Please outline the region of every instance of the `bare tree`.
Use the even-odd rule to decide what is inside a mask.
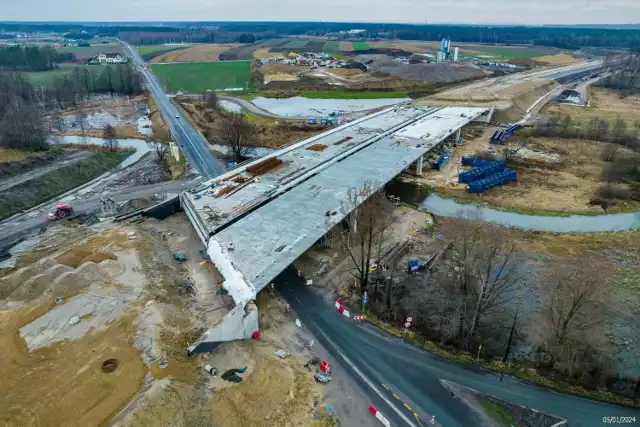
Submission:
[[[589,340],[589,334],[593,338],[597,333],[595,326],[601,323],[603,318],[604,304],[607,294],[604,290],[602,276],[603,267],[591,259],[578,263],[565,260],[556,262],[547,283],[547,298],[543,318],[545,322],[544,345],[548,354],[548,360],[551,367],[558,363],[564,363],[571,362],[576,357],[575,350]]]
[[[87,116],[86,112],[82,111],[79,111],[77,115],[78,121],[80,125],[81,131],[84,136],[85,133],[85,123]]]
[[[521,150],[525,143],[518,139],[514,139],[506,142],[506,143],[502,149],[502,154],[505,161],[507,165],[511,165],[518,156],[519,151]]]
[[[255,128],[247,119],[244,114],[224,113],[221,117],[218,130],[219,136],[224,144],[228,146],[233,156],[234,161],[238,162],[246,156],[247,146],[255,132]]]
[[[117,135],[114,127],[108,124],[104,129],[103,133],[103,137],[105,140],[104,144],[111,152],[116,151],[119,145],[118,141],[116,138]]]
[[[353,187],[348,190],[346,199],[341,208],[341,213],[347,217],[352,229],[348,232],[338,234],[338,239],[343,250],[351,261],[350,273],[357,281],[363,294],[369,285],[373,257],[377,253],[379,258],[387,231],[392,222],[393,206],[387,199],[383,192],[375,192],[375,184],[367,181],[362,188]],[[328,218],[332,217],[333,213],[328,212]]]
[[[151,149],[156,153],[157,159],[161,162],[163,162],[169,150],[169,146],[167,143],[160,141],[151,141],[147,143],[150,148]]]
[[[615,160],[617,154],[618,148],[618,146],[614,144],[605,144],[602,150],[601,157],[603,161],[607,162],[611,162]]]
[[[462,213],[468,220],[458,221],[448,227],[444,234],[451,236],[457,260],[457,290],[458,338],[468,346],[473,346],[477,338],[477,330],[483,319],[487,316],[495,313],[508,302],[515,298],[521,286],[520,277],[515,256],[515,242],[504,230],[481,223],[476,212],[471,211]]]

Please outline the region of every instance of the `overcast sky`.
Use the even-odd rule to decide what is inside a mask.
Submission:
[[[640,0],[455,0],[282,0],[56,0],[0,0],[0,20],[81,21],[285,21],[380,22],[435,23],[496,24],[630,24],[640,23]]]

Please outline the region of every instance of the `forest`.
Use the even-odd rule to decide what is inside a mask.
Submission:
[[[294,35],[304,35],[323,36],[355,28],[367,30],[362,36],[369,38],[436,41],[446,37],[455,42],[516,44],[528,44],[549,46],[570,49],[578,49],[583,47],[630,48],[640,46],[640,32],[635,28],[620,26],[603,27],[575,26],[560,27],[510,26],[434,25],[391,24],[375,23],[287,22],[195,22],[184,23],[176,22],[158,26],[152,26],[148,24],[107,25],[89,24],[4,23],[0,25],[0,33],[5,32],[54,31],[62,33],[80,33],[85,30],[89,36],[118,36],[131,42],[141,42],[146,45],[169,37],[178,41],[205,42],[226,41],[243,33],[252,34],[258,39]]]
[[[18,46],[10,46],[8,47],[0,47],[0,70],[19,71],[48,71],[57,67],[58,63],[72,59],[72,54],[62,54],[58,53],[53,47],[46,46],[42,47],[34,46],[28,46],[24,47]]]

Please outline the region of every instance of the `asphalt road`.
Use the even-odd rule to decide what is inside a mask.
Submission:
[[[441,385],[440,380],[446,380],[534,409],[566,419],[570,427],[585,427],[604,426],[603,417],[618,416],[635,416],[638,423],[633,425],[640,425],[640,411],[597,402],[564,394],[471,366],[453,363],[416,348],[369,325],[356,323],[338,313],[334,307],[327,304],[298,278],[294,269],[290,268],[273,281],[278,290],[289,303],[302,322],[341,365],[368,393],[372,403],[390,420],[392,426],[420,426],[412,413],[418,413],[424,426],[431,425],[427,422],[434,414],[436,422],[446,427],[465,427],[481,425],[477,415],[453,396]],[[392,396],[392,391],[399,395],[400,401]],[[411,412],[405,406],[405,402],[412,408]]]
[[[181,111],[175,106],[166,94],[160,83],[154,75],[144,67],[144,62],[137,51],[127,43],[121,42],[128,53],[137,69],[145,78],[147,82],[147,88],[151,93],[164,119],[166,124],[170,127],[173,137],[180,146],[193,167],[204,177],[210,177],[221,174],[225,169],[224,164],[215,157],[208,148],[207,141],[191,124],[183,115]]]

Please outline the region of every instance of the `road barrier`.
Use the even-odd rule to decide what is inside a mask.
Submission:
[[[375,416],[385,427],[389,427],[391,426],[390,422],[386,419],[382,413],[378,411],[376,407],[372,404],[370,404],[368,408],[369,412]]]
[[[366,316],[354,316],[354,320],[358,321],[362,321],[366,319]]]
[[[349,318],[351,317],[350,312],[343,307],[341,298],[338,298],[335,303],[335,306],[340,313]]]

